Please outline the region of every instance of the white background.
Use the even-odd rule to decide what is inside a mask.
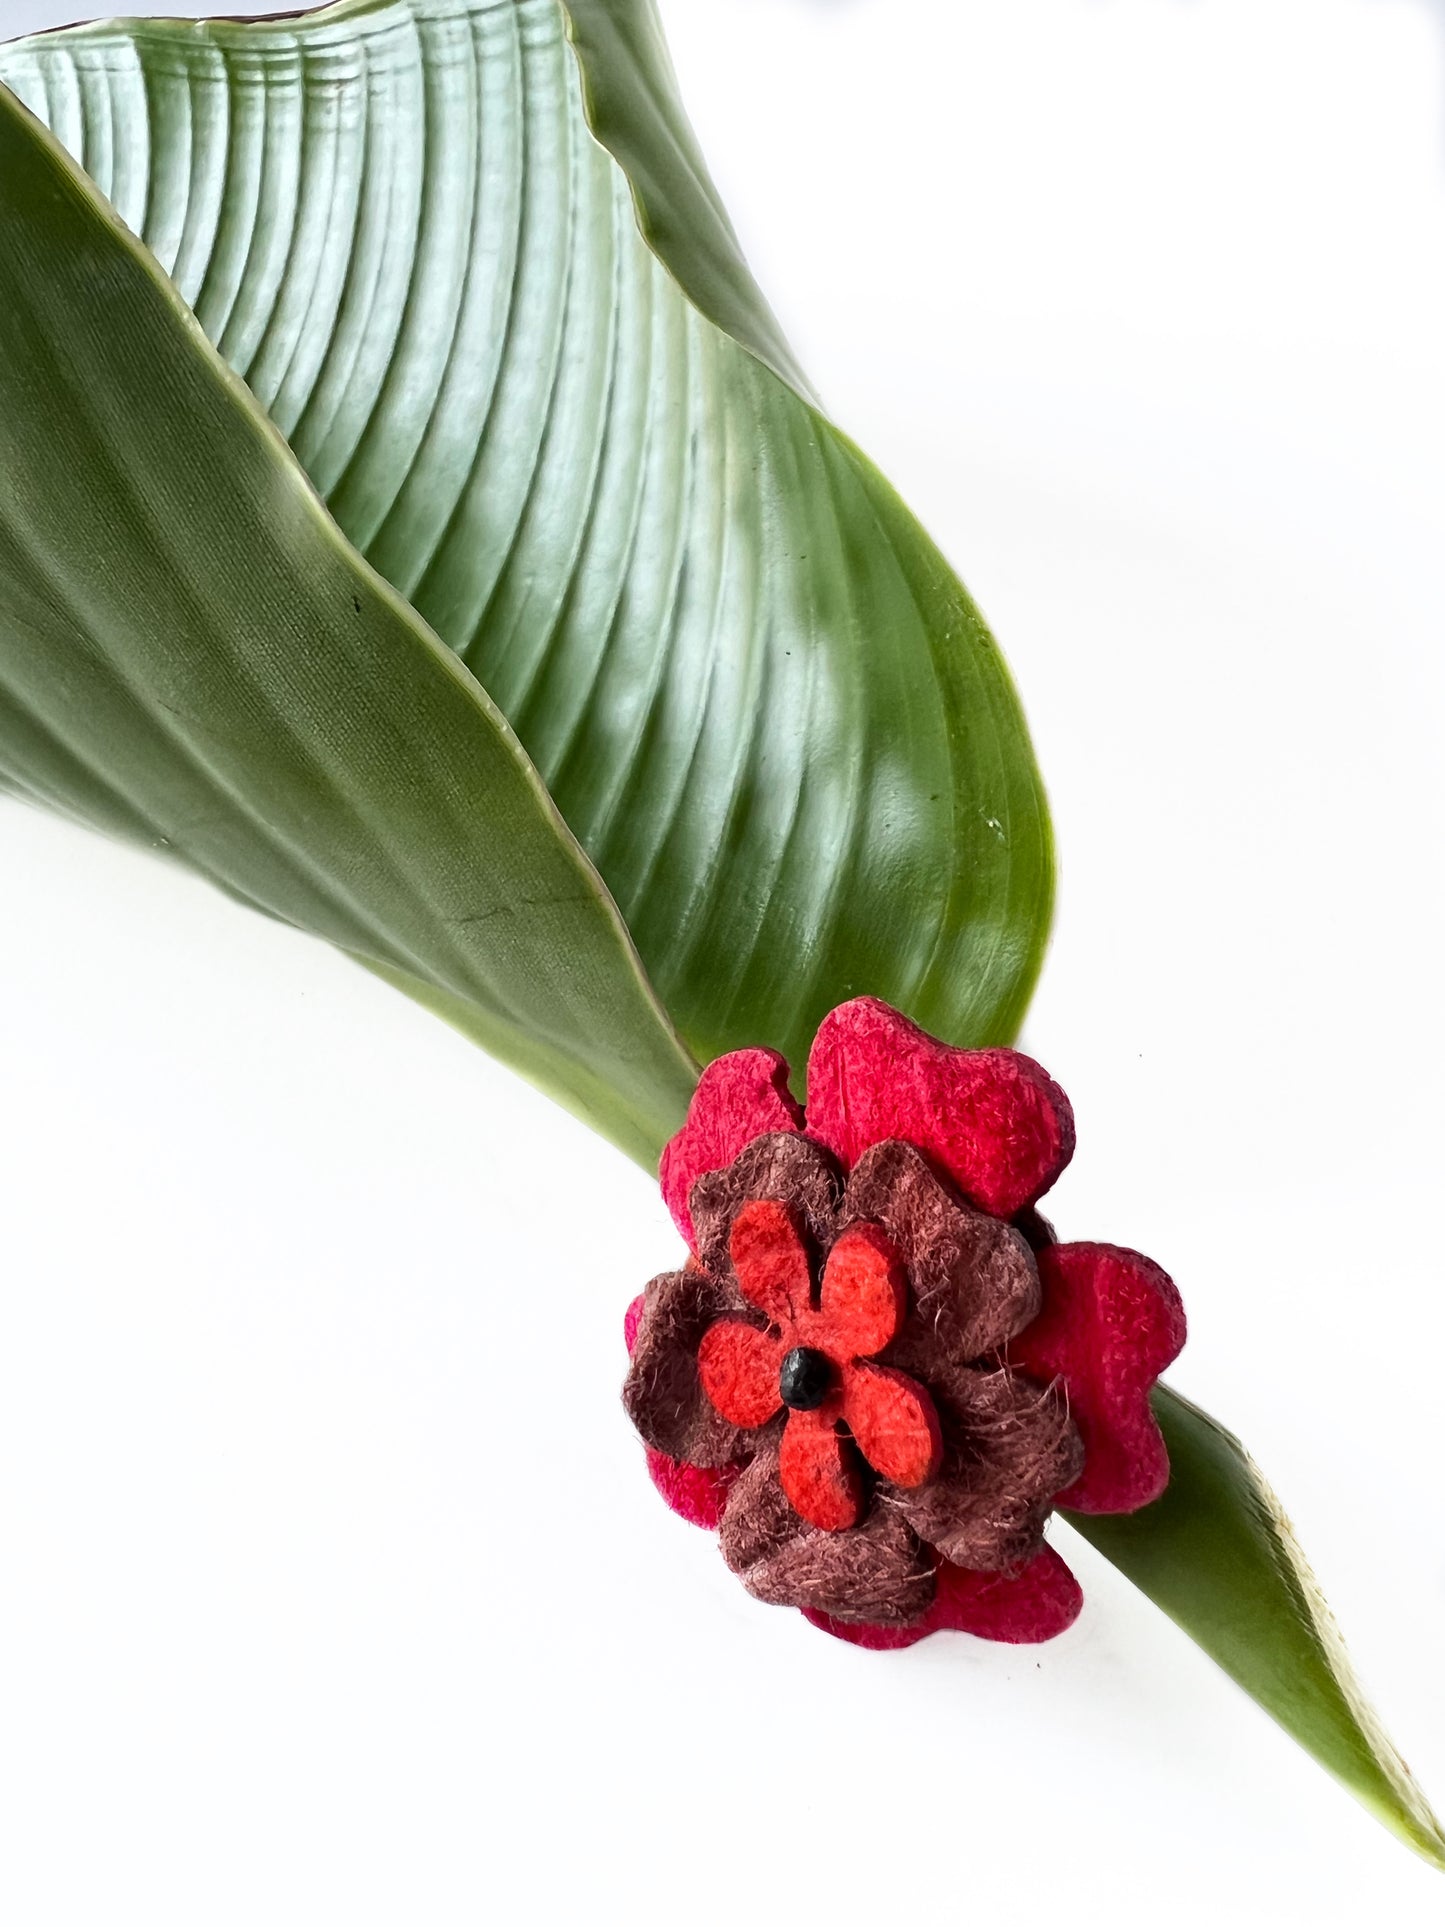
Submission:
[[[6,926],[0,985],[0,1915],[17,1926],[358,1923],[990,1921],[1438,1921],[1445,1892],[1114,1573],[1060,1529],[1089,1593],[1080,1625],[1037,1651],[939,1638],[902,1657],[860,1655],[745,1597],[708,1542],[655,1500],[617,1403],[622,1307],[677,1246],[649,1181],[585,1131],[359,970],[147,860],[10,805],[0,811]],[[663,0],[687,99],[757,269],[825,397],[941,537],[996,625],[1022,685],[1056,812],[1064,878],[1056,940],[1025,1039],[1074,1096],[1081,1150],[1052,1204],[1064,1233],[1138,1244],[1178,1276],[1194,1333],[1173,1380],[1243,1434],[1287,1500],[1375,1698],[1425,1783],[1445,1800],[1441,1169],[1442,450],[1445,446],[1445,8],[1411,0]],[[10,4],[7,28],[59,21],[61,5]]]

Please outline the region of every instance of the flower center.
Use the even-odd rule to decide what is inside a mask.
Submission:
[[[809,1347],[795,1347],[784,1356],[781,1366],[779,1390],[782,1402],[792,1410],[811,1411],[821,1406],[833,1386],[833,1369],[825,1353]]]

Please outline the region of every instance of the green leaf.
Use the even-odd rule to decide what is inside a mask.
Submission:
[[[1445,1870],[1445,1833],[1362,1693],[1333,1620],[1278,1501],[1237,1439],[1185,1399],[1160,1385],[1153,1401],[1170,1453],[1171,1479],[1163,1498],[1141,1512],[1124,1516],[1068,1515],[1071,1522],[1369,1809],[1432,1864]]]
[[[564,0],[571,36],[582,69],[588,121],[595,135],[617,159],[629,183],[643,233],[698,309],[749,349],[801,395],[813,400],[811,389],[744,258],[738,239],[711,179],[683,105],[658,14],[652,0]]]
[[[616,910],[497,711],[461,665],[347,546],[249,395],[213,354],[164,277],[43,129],[0,89],[0,738],[4,784],[22,796],[172,854],[252,904],[320,934],[408,985],[645,1160],[682,1117],[696,1074],[649,989]]]
[[[511,721],[567,821],[610,887],[666,1008],[699,1055],[766,1041],[801,1063],[817,1021],[844,996],[868,989],[958,1043],[1004,1040],[1017,1029],[1039,965],[1052,899],[1052,848],[1041,786],[1010,679],[978,611],[925,535],[859,452],[785,380],[802,381],[740,258],[675,99],[650,5],[587,0],[572,10],[594,110],[637,180],[589,132],[581,74],[558,0],[374,0],[284,22],[97,25],[0,49],[0,74],[54,129],[163,263],[209,335],[274,418],[351,540],[462,657]],[[670,266],[643,240],[638,205]]]
[[[817,1017],[853,990],[871,989],[961,1043],[1011,1036],[1039,965],[1053,879],[1047,815],[1013,690],[979,614],[928,540],[860,454],[820,414],[743,262],[681,112],[648,0],[512,0],[349,4],[287,22],[98,26],[0,49],[0,75],[54,128],[165,266],[206,331],[288,439],[345,532],[425,622],[359,561],[165,285],[31,123],[0,98],[0,781],[35,801],[168,850],[246,900],[328,937],[538,1079],[647,1163],[677,1120],[694,1080],[610,899],[495,707],[437,636],[489,685],[623,908],[666,1001],[700,1050],[768,1040],[800,1062]],[[1075,1522],[1328,1766],[1437,1864],[1441,1833],[1361,1700],[1279,1512],[1233,1439],[1169,1393],[1160,1395],[1176,1473],[1167,1497],[1134,1519]]]

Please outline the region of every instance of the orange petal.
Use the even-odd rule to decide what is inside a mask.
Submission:
[[[861,1482],[848,1443],[836,1430],[836,1400],[831,1400],[814,1412],[792,1411],[783,1434],[779,1460],[779,1478],[787,1498],[801,1518],[825,1531],[840,1531],[857,1524],[862,1508]]]
[[[697,1354],[698,1375],[705,1395],[717,1411],[733,1425],[752,1429],[767,1422],[782,1406],[779,1386],[781,1343],[776,1337],[735,1320],[723,1320],[711,1326],[703,1335]]]
[[[742,1294],[775,1325],[789,1327],[808,1310],[811,1297],[811,1274],[808,1255],[792,1212],[777,1200],[765,1199],[746,1202],[736,1216],[730,1236],[730,1255]]]
[[[850,1226],[834,1244],[828,1256],[821,1287],[821,1311],[809,1339],[839,1362],[875,1356],[896,1336],[907,1310],[906,1272],[896,1250],[880,1226],[862,1220]]]
[[[916,1488],[937,1474],[942,1456],[941,1428],[932,1400],[923,1386],[899,1371],[861,1362],[846,1372],[843,1399],[843,1414],[863,1455],[879,1474],[902,1488]]]

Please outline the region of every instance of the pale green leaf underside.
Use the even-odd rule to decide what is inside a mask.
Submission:
[[[1170,1452],[1171,1480],[1163,1498],[1139,1513],[1122,1517],[1070,1515],[1071,1522],[1160,1607],[1381,1820],[1435,1866],[1445,1869],[1445,1833],[1362,1693],[1337,1629],[1278,1501],[1237,1439],[1186,1400],[1161,1385],[1154,1403]]]
[[[394,976],[422,980],[452,1019],[645,1159],[682,1116],[696,1074],[648,987],[616,910],[501,718],[462,666],[349,548],[245,389],[226,372],[156,267],[45,132],[0,88],[0,784],[24,797],[174,855],[246,901],[319,934]]]
[[[698,309],[753,352],[806,399],[814,394],[744,258],[734,229],[710,176],[682,102],[654,0],[563,0],[582,69],[588,121],[595,135],[622,166],[646,237]]]
[[[1012,1036],[1036,974],[1052,897],[1049,831],[1037,773],[1008,675],[975,607],[916,524],[852,446],[740,341],[705,317],[642,238],[629,179],[587,128],[581,78],[558,0],[393,0],[284,22],[94,26],[0,50],[0,76],[55,130],[174,279],[207,333],[269,411],[351,540],[462,657],[513,724],[559,807],[615,896],[662,1001],[699,1055],[742,1043],[772,1042],[800,1063],[817,1020],[849,993],[872,991],[958,1042]],[[667,100],[648,7],[575,7],[594,108],[616,125],[629,70],[641,101],[644,215],[678,242],[675,265],[738,333],[791,372],[780,336],[738,262],[705,176],[686,164],[685,123]]]

